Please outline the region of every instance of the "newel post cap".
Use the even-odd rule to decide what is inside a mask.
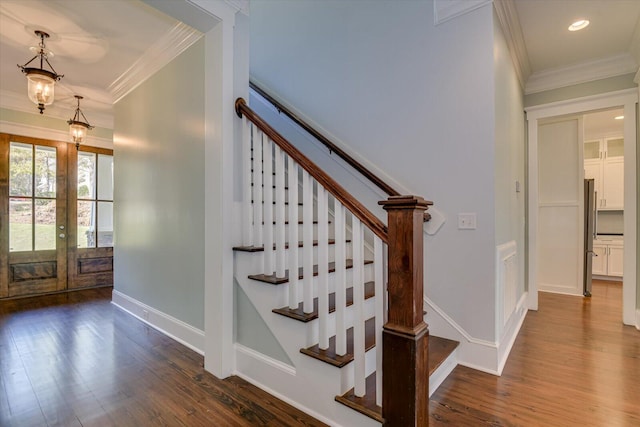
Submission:
[[[419,196],[409,195],[400,195],[398,196],[390,196],[387,200],[379,201],[378,204],[382,206],[384,210],[397,209],[419,209],[426,210],[431,205],[433,205],[433,202],[425,200],[425,199]]]

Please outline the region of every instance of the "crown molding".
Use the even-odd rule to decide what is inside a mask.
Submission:
[[[228,5],[232,7],[238,12],[240,12],[248,16],[249,14],[249,0],[224,0]]]
[[[201,38],[202,33],[181,22],[179,22],[162,37],[157,40],[155,44],[148,48],[141,57],[107,88],[116,103],[183,52]]]
[[[36,106],[28,98],[26,93],[17,92],[3,89],[0,89],[0,108],[4,108],[16,111],[32,114],[39,116]],[[70,119],[73,115],[75,110],[75,106],[67,108],[63,108],[55,102],[53,104],[46,107],[44,115],[48,117],[59,119],[66,121]],[[90,114],[90,121],[91,125],[113,130],[113,115],[109,113],[102,113],[92,110]]]
[[[495,0],[493,2],[497,17],[504,34],[521,87],[524,89],[527,81],[531,73],[531,69],[528,57],[528,54],[520,22],[517,13],[514,0]]]
[[[12,122],[0,120],[0,132],[16,135],[59,141],[67,142],[69,138],[69,133],[65,131]],[[87,140],[80,145],[87,146],[104,148],[113,149],[113,141],[110,139],[87,135],[86,139]]]
[[[638,69],[638,65],[632,56],[628,53],[624,53],[592,61],[585,62],[562,68],[546,70],[532,74],[527,81],[525,88],[525,94],[529,94],[573,85],[636,72]]]
[[[434,24],[438,25],[450,20],[468,13],[492,2],[492,0],[434,0]]]

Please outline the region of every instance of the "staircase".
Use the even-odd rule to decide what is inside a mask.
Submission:
[[[268,359],[262,369],[249,362],[240,362],[239,371],[264,387],[332,423],[366,425],[363,415],[374,425],[428,425],[428,396],[454,367],[457,342],[428,335],[422,305],[422,222],[430,202],[411,196],[395,196],[381,203],[389,215],[388,227],[256,115],[241,98],[236,103],[236,110],[243,119],[243,245],[235,248],[235,279],[291,361],[292,368]],[[427,377],[439,376],[431,389]]]

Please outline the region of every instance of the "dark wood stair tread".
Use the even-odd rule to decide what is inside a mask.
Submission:
[[[247,276],[251,279],[275,285],[286,283],[289,281],[289,270],[285,270],[285,277],[276,277],[275,274],[270,275],[260,274]],[[349,269],[353,267],[353,259],[346,259],[346,268]],[[335,262],[329,262],[329,271],[330,273],[335,271]],[[299,279],[303,279],[303,269],[304,268],[300,267],[298,273]],[[314,269],[313,273],[314,277],[318,275],[318,266],[314,265],[313,269]],[[374,263],[372,260],[365,260],[364,263],[365,265]]]
[[[260,246],[239,246],[233,247],[233,251],[252,252],[260,252],[264,251],[264,245]],[[331,245],[335,244],[335,239],[329,239],[327,244]],[[313,246],[318,246],[318,241],[313,239]],[[303,241],[298,241],[298,247],[303,247]],[[288,249],[289,247],[289,242],[285,243],[285,248]],[[273,248],[275,251],[276,246],[274,242]],[[348,239],[347,242],[351,242]]]
[[[271,310],[275,313],[303,322],[308,322],[317,318],[318,316],[318,298],[316,297],[313,302],[313,312],[309,313],[304,313],[303,308],[303,302],[299,304],[297,309],[291,309],[286,307]],[[371,298],[375,295],[375,282],[366,282],[364,285],[364,293],[365,300]],[[346,288],[346,306],[350,306],[353,305],[353,287]],[[336,305],[335,302],[335,293],[329,293],[329,313],[335,312]]]
[[[365,396],[361,397],[355,397],[353,388],[341,396],[336,396],[335,400],[379,422],[383,422],[382,415],[382,410],[380,406],[376,405],[376,395],[375,372],[366,378]],[[457,347],[459,342],[435,336],[429,336],[428,364],[430,376],[442,364]]]
[[[329,347],[325,350],[321,350],[317,344],[308,348],[304,348],[299,351],[304,354],[340,368],[351,362],[354,358],[353,349],[353,339],[354,327],[347,329],[347,351],[345,355],[341,356],[336,354],[336,350],[335,335],[329,339]],[[375,318],[371,318],[365,322],[365,349],[368,351],[375,346]]]

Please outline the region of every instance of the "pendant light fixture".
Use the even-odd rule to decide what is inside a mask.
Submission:
[[[76,148],[79,149],[79,145],[84,141],[86,137],[87,131],[95,128],[89,124],[88,121],[83,113],[80,109],[80,100],[84,98],[78,95],[74,95],[77,100],[77,107],[74,114],[73,118],[67,121],[69,125],[69,130],[72,143],[73,141],[76,145]],[[84,121],[80,120],[83,119]]]
[[[40,39],[39,46],[29,48],[37,54],[33,58],[23,65],[17,65],[26,76],[28,81],[28,95],[30,100],[35,103],[42,115],[46,105],[52,104],[54,100],[54,92],[55,82],[60,80],[64,75],[57,74],[55,70],[49,62],[48,57],[53,57],[53,53],[46,48],[45,43],[45,39],[50,37],[45,31],[36,30],[35,33]],[[28,65],[38,58],[40,61],[40,68],[28,67]],[[44,69],[45,61],[51,70]]]

